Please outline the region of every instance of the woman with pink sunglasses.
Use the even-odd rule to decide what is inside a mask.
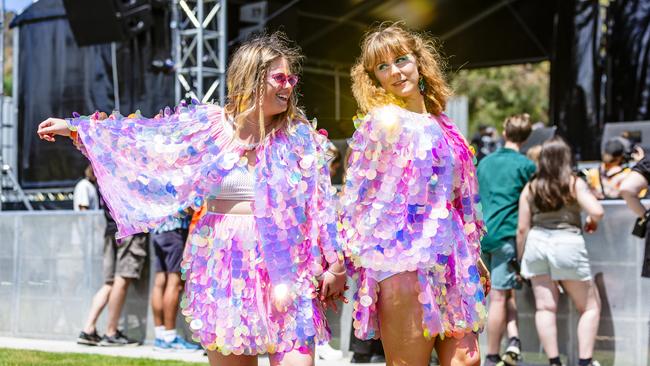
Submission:
[[[45,141],[54,141],[54,135],[69,136],[91,161],[102,192],[118,225],[120,237],[155,228],[189,207],[200,213],[189,235],[182,265],[186,286],[181,306],[196,339],[207,349],[211,365],[257,365],[257,355],[268,353],[272,365],[308,366],[314,364],[314,346],[329,341],[330,331],[323,311],[324,305],[342,297],[346,280],[336,225],[336,215],[325,153],[327,140],[306,121],[293,90],[298,81],[297,71],[301,55],[280,33],[256,38],[242,45],[233,56],[228,71],[228,98],[224,109],[212,104],[180,105],[173,114],[170,109],[152,120],[136,115],[125,117],[115,114],[102,120],[99,114],[65,120],[50,118],[40,124],[38,134]]]

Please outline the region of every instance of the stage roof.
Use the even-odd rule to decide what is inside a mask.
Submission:
[[[333,64],[351,65],[358,53],[360,40],[363,34],[371,25],[388,20],[403,20],[411,28],[428,31],[442,42],[442,49],[452,68],[472,68],[540,61],[550,59],[551,55],[554,17],[556,12],[556,1],[536,0],[504,0],[500,1],[470,0],[332,0],[324,1],[294,0],[278,2],[274,9],[272,1],[269,16],[278,13],[271,22],[288,24],[293,19],[297,19],[295,28],[288,26],[289,35],[298,40],[309,60],[318,60]]]

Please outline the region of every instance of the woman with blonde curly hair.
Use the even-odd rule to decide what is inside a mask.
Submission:
[[[354,306],[354,328],[359,339],[382,338],[388,365],[427,366],[434,347],[442,365],[476,365],[480,363],[477,334],[483,328],[486,317],[485,298],[489,289],[488,273],[480,258],[480,239],[484,232],[472,152],[456,127],[443,113],[450,90],[441,71],[440,60],[430,37],[407,30],[401,24],[389,23],[370,31],[363,40],[361,55],[352,69],[353,92],[362,114],[355,122],[356,130],[350,142],[351,153],[343,201],[344,250],[354,268],[357,289]]]
[[[211,365],[257,365],[257,355],[269,353],[272,365],[310,366],[314,364],[314,344],[328,342],[331,334],[323,311],[323,303],[338,299],[344,290],[345,276],[336,225],[337,218],[325,155],[326,139],[309,124],[298,107],[295,91],[300,54],[280,32],[255,38],[243,44],[233,55],[227,75],[229,93],[225,108],[210,104],[180,105],[175,112],[168,110],[151,120],[135,115],[124,118],[116,113],[102,120],[99,114],[65,120],[51,118],[40,124],[38,134],[43,140],[54,141],[54,135],[70,136],[91,161],[102,192],[119,227],[118,237],[156,228],[189,206],[202,213],[192,227],[181,267],[186,283],[182,312],[190,322],[193,337],[207,349]]]

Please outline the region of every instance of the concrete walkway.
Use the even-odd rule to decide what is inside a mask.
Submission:
[[[125,347],[121,348],[109,347],[96,347],[79,345],[72,341],[43,340],[22,338],[14,338],[0,337],[0,348],[20,349],[50,352],[97,354],[109,356],[119,356],[135,358],[146,358],[164,360],[174,360],[190,362],[202,362],[207,365],[208,362],[202,351],[190,353],[183,353],[154,351],[152,345],[144,345],[136,347]],[[331,361],[316,360],[316,366],[338,366],[351,365],[348,359]],[[270,366],[268,358],[264,357],[260,357],[259,366]],[[367,365],[385,366],[385,363],[375,363]]]

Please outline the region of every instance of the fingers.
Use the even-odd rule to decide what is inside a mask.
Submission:
[[[321,301],[326,301],[324,300],[331,296],[330,292],[329,294],[330,288],[329,282],[328,284],[327,281],[323,281],[323,283],[321,289]]]

